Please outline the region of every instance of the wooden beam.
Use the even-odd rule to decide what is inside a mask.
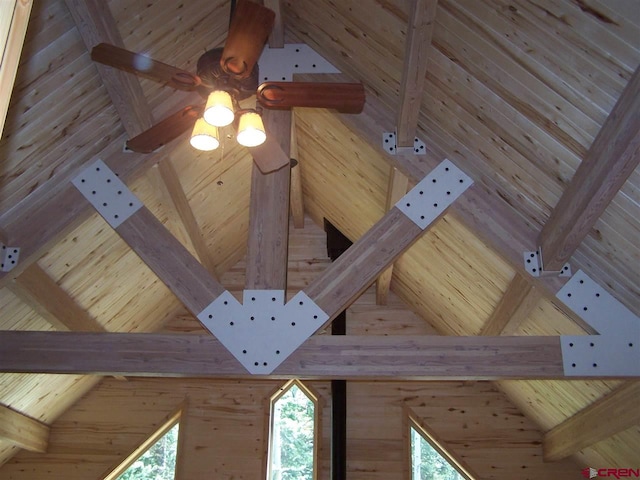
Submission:
[[[168,157],[158,163],[158,170],[171,200],[177,212],[181,222],[185,227],[187,234],[200,261],[212,276],[216,277],[216,265],[210,252],[204,237],[193,212],[170,157]]]
[[[564,377],[559,337],[468,337],[446,336],[347,336],[316,335],[309,339],[270,375],[259,378],[376,379],[404,379],[408,380],[451,379],[480,380],[507,378],[535,379]],[[250,376],[219,341],[210,335],[174,335],[159,334],[43,332],[9,331],[0,336],[0,372],[98,374],[102,375],[223,377],[246,378]]]
[[[2,134],[20,58],[32,6],[34,0],[10,0],[0,2],[0,84],[2,88],[0,95],[0,136]]]
[[[297,140],[297,136],[295,124],[295,114],[292,114],[291,123],[290,156],[292,160],[291,174],[290,199],[290,207],[294,228],[304,228],[304,203],[302,181],[301,165],[299,159],[299,154]]]
[[[252,174],[246,276],[245,285],[246,289],[271,289],[286,290],[288,245],[290,169],[286,167],[267,174],[262,173],[254,163]],[[285,154],[290,154],[291,111],[266,111],[262,114],[266,129],[279,144]]]
[[[129,137],[133,137],[152,126],[153,120],[151,112],[139,82],[135,76],[121,70],[96,63],[98,70],[113,104]],[[99,0],[65,0],[81,36],[89,52],[96,45],[103,42],[124,48],[123,41],[107,2]]]
[[[269,37],[269,46],[272,48],[284,48],[284,26],[282,10],[282,0],[264,0],[264,6],[274,11],[276,15],[273,29]]]
[[[529,281],[529,278],[519,273],[516,273],[492,314],[481,330],[479,335],[490,336],[505,334],[513,334],[520,324],[526,319],[542,297],[538,288]]]
[[[326,270],[308,286],[305,292],[323,311],[329,315],[329,319],[322,328],[326,327],[334,317],[351,304],[376,278],[383,271],[402,253],[425,232],[399,210],[395,206],[364,235],[359,239],[343,254],[328,266]]]
[[[640,381],[628,381],[569,418],[549,431],[544,435],[543,446],[544,457],[545,461],[558,461],[627,429],[640,424],[640,409],[639,405],[640,393]]]
[[[156,218],[146,207],[142,207],[115,230],[146,264],[171,290],[194,315],[198,314],[225,290],[190,253]]]
[[[411,5],[405,50],[405,56],[403,72],[400,87],[400,105],[397,123],[396,145],[400,147],[413,147],[416,134],[423,90],[427,68],[427,61],[435,20],[437,5],[437,0],[412,0]]]
[[[104,332],[105,328],[85,310],[78,305],[73,298],[54,281],[47,273],[35,263],[25,269],[16,280],[8,285],[9,289],[26,304],[32,308],[48,322],[58,330],[63,330],[97,332]]]
[[[408,186],[408,178],[395,168],[391,166],[386,203],[386,210],[390,210],[407,192]],[[393,264],[386,269],[382,273],[376,280],[376,304],[386,306],[393,272]]]
[[[45,453],[47,450],[50,430],[48,426],[34,419],[12,409],[4,405],[0,405],[0,440],[7,442],[12,445],[32,452]]]
[[[572,255],[636,167],[640,161],[640,67],[638,67],[610,113],[575,174],[539,235],[538,244],[541,248],[544,269],[550,271],[559,271]]]

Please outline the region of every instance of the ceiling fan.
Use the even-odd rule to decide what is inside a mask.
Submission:
[[[275,13],[266,7],[248,0],[239,0],[235,6],[233,0],[229,31],[224,47],[207,51],[198,60],[196,74],[155,60],[110,44],[102,43],[92,48],[91,57],[94,61],[156,81],[175,89],[199,92],[207,101],[205,105],[188,105],[125,143],[127,148],[138,153],[150,153],[194,127],[191,144],[196,148],[207,150],[217,147],[217,128],[234,123],[238,132],[236,138],[240,144],[251,147],[262,146],[252,151],[256,163],[264,173],[274,170],[274,165],[282,167],[290,162],[287,158],[278,163],[262,158],[279,150],[277,142],[266,135],[259,115],[260,109],[241,109],[238,102],[255,94],[260,107],[275,109],[288,109],[296,107],[331,108],[343,113],[361,113],[366,99],[362,83],[272,82],[268,81],[258,85],[258,59],[274,25]]]

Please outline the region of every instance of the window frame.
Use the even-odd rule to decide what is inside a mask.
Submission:
[[[476,480],[477,476],[472,473],[471,469],[447,450],[442,441],[438,440],[433,432],[428,429],[414,414],[409,413],[404,417],[407,419],[405,431],[407,438],[405,443],[406,447],[406,453],[405,457],[407,464],[405,471],[405,476],[406,480],[412,480],[413,466],[412,435],[412,429],[416,431],[440,456],[466,480]]]
[[[103,480],[115,480],[127,470],[140,457],[154,445],[170,430],[180,422],[184,410],[180,408],[169,416],[158,428],[139,445],[121,462],[104,477]],[[178,469],[178,462],[181,442],[182,428],[179,428],[176,449],[176,473]]]
[[[319,443],[321,436],[321,422],[320,407],[321,405],[320,396],[309,387],[299,380],[294,378],[281,385],[269,398],[267,404],[267,412],[268,418],[266,424],[266,452],[265,473],[262,477],[268,480],[271,478],[272,443],[274,424],[274,407],[276,402],[280,399],[295,385],[314,403],[314,416],[313,420],[314,424],[313,433],[313,469],[312,480],[318,480],[319,476]]]

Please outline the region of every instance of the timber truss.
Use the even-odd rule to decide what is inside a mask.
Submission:
[[[243,302],[239,303],[121,183],[153,163],[168,164],[162,152],[145,155],[120,152],[86,167],[68,187],[33,192],[33,202],[1,216],[2,243],[20,248],[20,262],[9,272],[0,271],[0,286],[29,271],[41,253],[74,224],[90,214],[88,198],[102,196],[94,205],[122,238],[215,336],[60,332],[4,332],[0,339],[0,372],[87,373],[133,375],[243,376],[253,374],[282,377],[427,379],[434,378],[493,379],[501,378],[640,377],[640,320],[578,271],[576,283],[558,292],[559,278],[529,277],[522,265],[522,252],[542,248],[547,269],[560,270],[638,163],[637,139],[640,134],[640,73],[636,71],[545,227],[539,233],[491,193],[476,185],[450,161],[435,164],[428,154],[419,161],[402,150],[389,159],[396,177],[406,176],[419,184],[389,207],[388,213],[302,292],[285,304],[290,168],[284,168],[267,174],[253,170],[246,286]],[[453,203],[450,212],[513,265],[517,273],[481,337],[376,337],[315,335],[393,264]],[[397,117],[397,147],[412,146],[415,136],[423,82],[436,2],[416,2],[409,31],[400,111]],[[515,337],[499,336],[528,314],[540,295],[550,298],[591,335],[568,337]],[[130,137],[151,126],[151,115],[137,80],[120,72],[106,73],[98,68]],[[99,42],[122,43],[115,22],[103,2],[66,0],[88,49]],[[368,98],[364,115],[343,120],[372,144],[379,144],[380,132],[394,130],[377,112],[389,112],[374,98]],[[291,112],[268,112],[264,119],[271,136],[279,140],[272,154],[290,156]],[[84,189],[94,181],[104,185]],[[598,178],[601,185],[594,188],[592,178]],[[573,306],[570,297],[582,299]],[[102,192],[106,185],[116,188]]]

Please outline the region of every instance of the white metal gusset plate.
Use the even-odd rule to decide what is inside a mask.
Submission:
[[[399,150],[404,150],[406,149],[397,147],[396,132],[383,132],[382,141],[382,146],[385,151],[392,155],[396,155],[398,153],[406,153]],[[416,155],[426,155],[426,144],[417,137],[414,140],[413,150],[410,146],[406,148],[407,154],[412,153]]]
[[[561,344],[564,372],[566,376],[598,377],[609,376],[615,377],[640,376],[640,329],[634,338],[623,338],[619,336],[599,335],[567,336],[561,336]]]
[[[571,277],[572,273],[571,272],[570,264],[566,263],[560,271],[545,271],[544,269],[543,260],[539,249],[535,251],[525,251],[523,255],[524,259],[524,267],[527,272],[534,277],[538,277],[544,274],[551,275],[556,275],[560,277]]]
[[[7,246],[1,243],[0,244],[0,271],[4,272],[8,272],[12,270],[17,264],[19,259],[20,248]]]
[[[273,48],[265,47],[258,62],[259,66],[259,82],[270,81],[292,81],[294,73],[340,73],[340,71],[311,48],[305,44],[287,44],[282,48]]]
[[[319,307],[301,291],[285,305],[284,300],[284,292],[280,290],[246,290],[243,296],[243,304],[239,303],[229,292],[224,292],[199,314],[198,318],[238,360],[251,374],[269,374],[293,352],[329,318]]]
[[[473,180],[448,160],[444,160],[399,201],[395,206],[421,228],[424,229],[449,207],[464,191],[472,185]]]
[[[587,276],[583,271],[579,270],[558,292],[556,296],[579,316],[595,329],[602,336],[615,337],[640,341],[640,318],[632,312],[603,288]]]
[[[141,202],[102,160],[97,160],[72,180],[73,185],[82,193],[104,219],[115,229],[143,206]]]

